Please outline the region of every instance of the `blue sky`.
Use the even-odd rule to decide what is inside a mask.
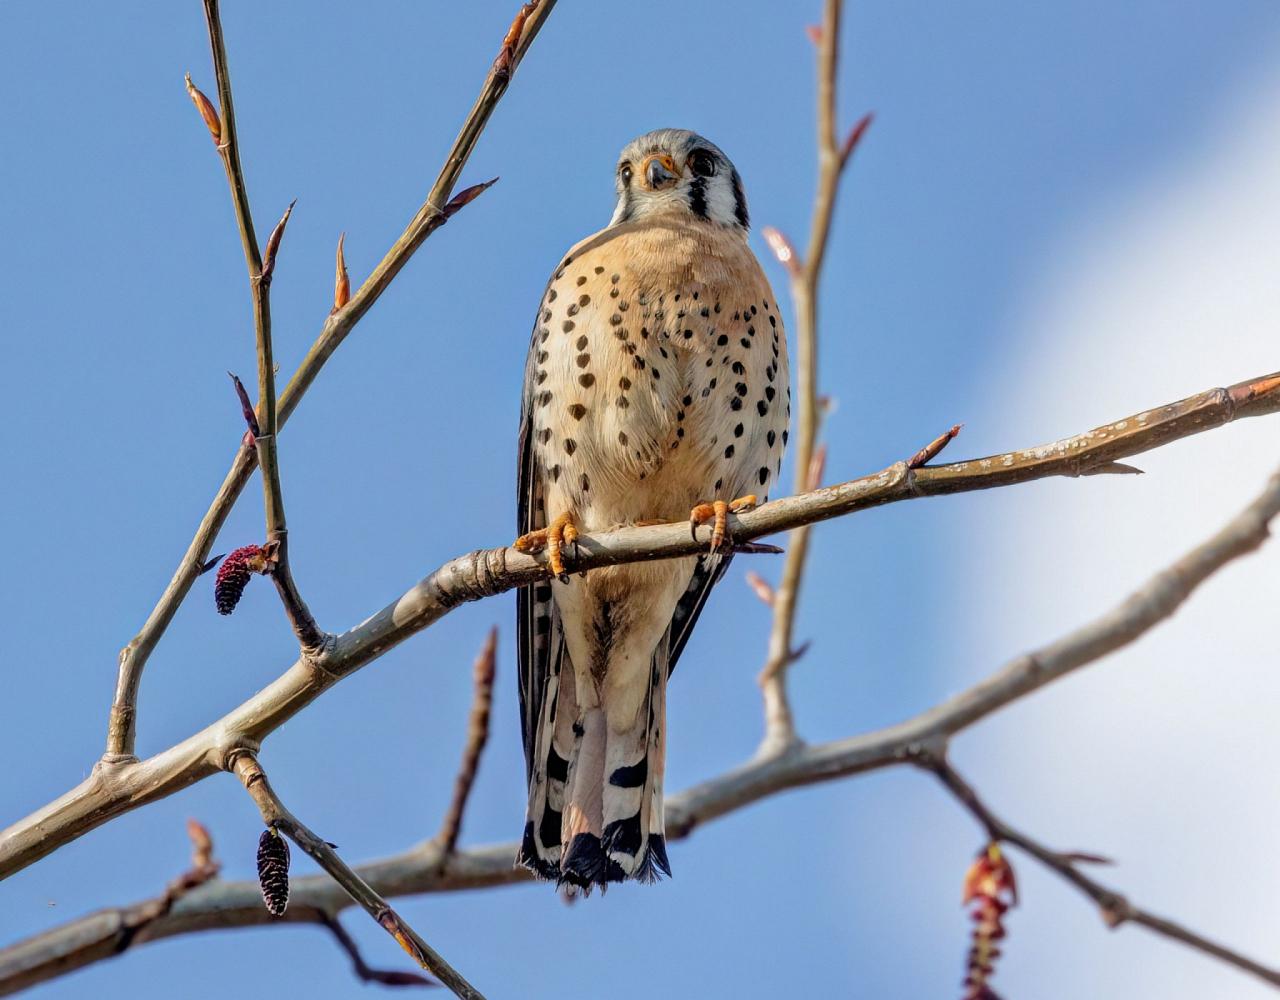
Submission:
[[[1273,188],[1258,180],[1226,210],[1202,191],[1237,191],[1275,140],[1280,13],[1272,3],[1088,3],[849,4],[840,84],[843,121],[876,110],[840,201],[823,294],[823,387],[840,401],[829,427],[831,479],[874,471],[962,420],[956,458],[1034,443],[1277,366],[1261,339],[1276,299],[1246,294],[1238,275],[1275,255]],[[0,721],[13,761],[0,785],[0,821],[23,815],[81,779],[101,751],[118,650],[142,622],[224,472],[242,431],[224,371],[254,371],[244,268],[220,165],[182,89],[183,72],[213,90],[199,3],[5,5],[0,11],[1,164],[0,273],[7,318],[3,443],[12,485],[1,496],[9,670]],[[561,0],[463,176],[503,180],[429,242],[326,369],[280,440],[295,573],[323,626],[346,629],[450,556],[512,537],[514,435],[527,330],[546,276],[565,248],[609,219],[613,159],[631,136],[666,124],[697,129],[723,147],[743,174],[754,220],[803,237],[813,188],[812,49],[803,32],[820,5],[660,0],[639,6]],[[720,820],[672,849],[674,880],[566,908],[543,886],[403,901],[402,912],[490,996],[645,997],[659,976],[673,995],[938,997],[956,992],[969,930],[957,895],[979,831],[921,775],[891,772],[787,794]],[[1143,482],[1064,481],[872,511],[820,529],[798,631],[815,643],[793,678],[801,731],[812,740],[848,735],[915,712],[1103,607],[1238,506],[1277,458],[1271,428],[1231,428],[1151,458]],[[277,359],[291,372],[329,310],[334,241],[344,229],[353,281],[367,274],[422,200],[514,9],[514,3],[231,3],[224,13],[249,190],[262,231],[298,197],[273,286]],[[1219,811],[1252,801],[1238,740],[1267,728],[1203,729],[1268,701],[1249,656],[1211,687],[1238,700],[1206,703],[1205,674],[1239,599],[1222,589],[1210,615],[1171,624],[1160,663],[1180,662],[1186,685],[1110,661],[957,742],[957,758],[1009,819],[1051,841],[1116,854],[1125,862],[1106,876],[1138,897],[1264,955],[1280,914],[1259,908],[1274,875],[1245,867],[1216,881],[1186,876],[1215,850],[1215,820],[1162,784],[1161,743],[1200,746],[1197,789],[1208,795],[1231,764]],[[464,608],[342,685],[269,740],[262,761],[292,808],[354,860],[391,853],[434,833],[448,796],[465,724],[471,661],[489,624],[502,627],[494,734],[464,831],[465,844],[514,839],[523,821],[511,596]],[[231,878],[251,874],[259,819],[235,780],[222,777],[118,820],[0,885],[0,942],[158,889],[187,862],[183,818],[203,819]],[[997,983],[1008,996],[1091,997],[1169,996],[1261,997],[1251,982],[1130,930],[1109,936],[1086,904],[1014,857],[1026,885]],[[269,586],[254,586],[233,619],[216,616],[208,585],[191,595],[143,678],[139,751],[156,752],[234,706],[292,662],[292,641]],[[160,943],[33,992],[38,997],[222,997],[230,981],[337,998],[358,988],[333,944],[317,929],[214,933]],[[668,788],[683,788],[749,756],[761,732],[755,677],[768,621],[735,569],[708,610],[672,686]],[[217,551],[260,538],[257,485],[232,516]],[[381,932],[353,912],[345,920],[374,964],[404,964]],[[1118,706],[1149,704],[1164,689],[1161,727],[1135,735]],[[1275,593],[1276,556],[1249,564],[1250,593]],[[1231,815],[1245,844],[1267,837],[1252,808]],[[1206,489],[1204,469],[1228,446],[1235,456]],[[783,302],[781,269],[765,264]]]

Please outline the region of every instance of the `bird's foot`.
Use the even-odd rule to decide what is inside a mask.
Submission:
[[[730,501],[717,500],[699,503],[691,510],[689,520],[692,534],[696,541],[698,526],[711,522],[712,528],[709,551],[714,553],[720,550],[724,543],[729,513],[738,513],[753,510],[757,503],[757,497],[752,494]]]
[[[546,550],[548,564],[553,575],[565,583],[568,579],[563,560],[563,546],[570,544],[576,546],[579,533],[572,515],[568,513],[562,513],[554,519],[548,527],[536,530],[521,536],[512,544],[520,552],[531,553]]]

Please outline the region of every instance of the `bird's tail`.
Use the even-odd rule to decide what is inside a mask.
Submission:
[[[632,878],[647,882],[671,873],[665,846],[662,794],[665,747],[665,692],[668,660],[665,636],[651,662],[646,692],[633,719],[610,725],[607,706],[580,707],[574,686],[573,669],[566,652],[559,657],[561,669],[552,671],[534,760],[546,763],[533,769],[525,833],[518,861],[535,873],[585,890]]]

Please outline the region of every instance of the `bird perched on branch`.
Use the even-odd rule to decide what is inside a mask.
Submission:
[[[555,579],[520,590],[518,604],[521,709],[529,798],[519,862],[541,876],[586,889],[631,878],[649,882],[670,871],[665,845],[663,810],[666,682],[710,593],[733,555],[727,520],[766,495],[779,473],[790,409],[786,338],[777,303],[748,242],[748,210],[739,172],[720,149],[694,132],[665,128],[639,137],[623,148],[616,170],[617,207],[607,227],[573,247],[556,268],[540,305],[526,366],[519,445],[519,549],[544,552]],[[708,553],[699,557],[621,565],[570,577],[572,544],[580,532],[689,519],[692,531],[709,524]]]

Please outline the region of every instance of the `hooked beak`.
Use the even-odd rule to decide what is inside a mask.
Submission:
[[[642,164],[642,172],[650,189],[656,191],[673,184],[679,176],[673,159],[668,154],[654,154],[645,159]]]

